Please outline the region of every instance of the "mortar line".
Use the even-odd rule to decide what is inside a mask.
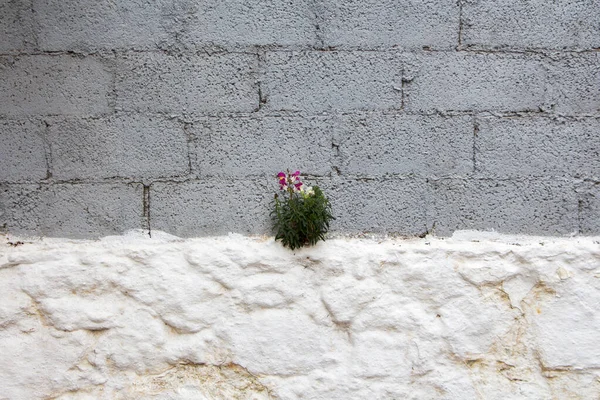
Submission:
[[[148,235],[151,239],[151,231],[150,208],[150,188],[151,184],[149,185],[143,184],[143,216],[145,224],[145,228],[148,230]]]
[[[30,23],[31,21],[30,27],[33,38],[34,49],[36,50],[39,49],[39,24],[35,15],[36,15],[34,5],[34,1],[30,0],[29,4],[30,16]]]
[[[320,17],[320,13],[318,11],[318,5],[317,0],[313,0],[309,3],[311,4],[311,9],[314,19],[314,24],[315,40],[314,49],[319,50],[325,50],[325,42],[323,37],[322,26],[323,21]]]
[[[263,84],[262,80],[264,76],[264,73],[266,61],[266,52],[264,49],[258,48],[256,53],[257,59],[257,75],[258,103],[257,107],[254,112],[256,113],[261,111],[267,102],[267,97],[263,91]]]
[[[49,180],[53,177],[52,171],[53,167],[52,158],[53,158],[52,151],[52,146],[50,138],[50,124],[44,118],[41,122],[45,125],[44,132],[44,139],[45,147],[44,154],[45,152],[46,170],[46,175],[45,180]]]
[[[477,151],[477,141],[479,129],[479,123],[478,125],[477,115],[474,114],[472,117],[473,119],[473,144],[472,155],[473,169],[473,173],[476,174],[477,172],[477,157],[476,159]]]
[[[401,83],[400,87],[401,91],[401,101],[400,110],[403,111],[404,111],[405,107],[405,71],[404,64],[401,70]]]
[[[462,46],[462,42],[463,22],[463,9],[462,0],[457,0],[457,4],[459,8],[459,19],[458,40],[458,45],[456,49],[458,52]]]
[[[540,48],[505,48],[501,49],[470,47],[466,48],[455,48],[442,49],[430,48],[425,51],[419,48],[408,48],[400,49],[392,47],[375,46],[370,48],[356,47],[345,47],[341,48],[327,47],[322,46],[282,47],[271,48],[267,46],[261,46],[265,52],[282,53],[300,53],[323,52],[354,53],[360,52],[369,53],[406,53],[410,54],[421,53],[451,53],[462,52],[474,54],[521,55],[534,55],[548,57],[548,55],[571,56],[581,54],[591,54],[600,52],[600,48],[574,49]],[[144,49],[99,49],[88,52],[84,52],[73,50],[35,50],[27,52],[0,52],[0,57],[50,56],[62,56],[85,57],[90,56],[105,57],[112,55],[144,54],[161,53],[171,55],[230,55],[256,55],[255,47],[245,49],[225,49],[208,53],[202,49],[187,52],[166,50],[158,48]],[[460,46],[462,42],[462,26],[459,26]]]
[[[194,173],[192,158],[192,149],[195,149],[194,142],[194,138],[192,134],[189,129],[190,123],[180,121],[176,121],[183,125],[182,129],[186,137],[187,156],[188,162],[188,174],[191,175]]]
[[[413,173],[387,173],[370,175],[368,174],[351,174],[341,173],[344,177],[351,180],[380,181],[392,179],[414,179],[434,181],[448,179],[467,179],[479,181],[490,181],[506,182],[515,181],[520,182],[539,181],[548,182],[565,181],[567,178],[559,176],[549,175],[533,175],[525,177],[511,176],[506,177],[498,176],[476,176],[471,173],[461,175],[457,175],[453,173],[434,175],[416,175]],[[45,187],[65,185],[120,184],[125,185],[138,184],[145,185],[138,180],[120,180],[116,181],[106,180],[56,180],[48,181],[44,180],[32,181],[0,181],[0,185],[14,186],[31,185],[36,185]],[[169,183],[180,184],[192,182],[205,182],[213,180],[221,180],[224,178],[231,181],[237,181],[242,182],[251,179],[264,178],[268,176],[263,173],[250,173],[241,177],[214,174],[201,177],[186,177],[182,178],[172,177],[153,178],[151,183]],[[327,179],[332,178],[331,174],[321,174],[307,173],[302,175],[311,178]],[[589,179],[585,181],[600,185],[600,181]],[[151,184],[146,186],[150,189]]]
[[[582,199],[578,199],[577,218],[577,234],[580,235],[582,234],[582,215],[583,201]]]

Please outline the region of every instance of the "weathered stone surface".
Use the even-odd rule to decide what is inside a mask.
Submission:
[[[549,2],[542,0],[537,0],[516,2],[508,0],[478,0],[464,2],[462,12],[463,20],[462,43],[466,45],[481,48],[504,49],[508,48],[529,49],[552,49],[556,50],[591,49],[600,47],[600,8],[595,0],[582,0],[566,2]]]
[[[433,228],[434,234],[447,235],[455,230],[464,228],[482,230],[492,230],[504,233],[517,233],[545,235],[569,235],[578,232],[578,207],[574,183],[568,180],[552,179],[495,180],[489,179],[441,179],[439,180],[430,180],[432,201],[428,215],[428,225]]]
[[[330,118],[322,117],[280,117],[254,118],[239,117],[211,118],[194,124],[188,130],[195,135],[197,168],[201,176],[210,176],[237,177],[259,175],[274,177],[276,173],[287,167],[301,170],[303,174],[325,175],[331,172],[331,159],[333,155],[332,142],[334,121]]]
[[[477,118],[477,130],[475,160],[478,174],[491,177],[561,177],[600,178],[600,119],[592,118],[577,120],[541,118],[497,118]]]
[[[598,278],[590,279],[584,275],[580,275],[569,265],[561,265],[556,272],[559,283],[546,287],[541,286],[529,305],[536,310],[531,313],[534,335],[538,337],[540,348],[540,360],[544,367],[548,369],[574,368],[583,370],[600,367],[600,350],[595,344],[594,334],[600,329],[600,318],[596,310],[597,301],[596,296],[600,289]],[[570,301],[576,292],[579,300],[575,302]]]
[[[352,0],[342,2],[318,1],[319,32],[322,36],[323,46],[328,47],[342,48],[346,47],[366,49],[381,48],[397,48],[410,49],[426,47],[436,49],[453,49],[458,42],[459,8],[457,3],[451,0],[437,1],[394,1],[390,0],[378,1],[371,0],[365,1]]]
[[[120,177],[138,179],[186,175],[189,170],[189,165],[187,137],[182,124],[174,120],[136,115],[137,116],[115,116],[99,119],[61,119],[51,123],[49,129],[49,138],[52,148],[52,169],[53,177],[59,179],[84,179]]]
[[[157,231],[151,240],[140,232],[93,241],[36,240],[15,247],[0,241],[0,381],[3,399],[150,399],[214,397],[232,399],[370,398],[446,399],[561,398],[585,399],[597,397],[600,387],[596,334],[600,326],[595,305],[600,299],[598,279],[600,256],[596,238],[518,237],[479,232],[464,232],[445,239],[335,239],[293,253],[267,238],[226,237],[183,240]]]
[[[407,110],[416,111],[454,110],[459,111],[471,110],[506,111],[537,111],[542,108],[551,106],[551,98],[547,91],[549,79],[545,64],[539,59],[531,56],[508,54],[482,54],[448,53],[432,52],[434,53],[419,53],[407,57],[407,65],[405,73],[405,80],[410,81],[405,84],[405,106]]]
[[[378,52],[312,52],[267,52],[265,70],[261,77],[261,87],[267,101],[265,107],[269,110],[278,110],[316,112],[340,110],[379,110],[400,109],[402,102],[401,86],[402,68],[401,58],[397,54]]]
[[[142,53],[140,54],[128,54],[118,59],[117,86],[117,109],[128,111],[178,113],[250,112],[258,108],[259,100],[258,87],[256,82],[258,61],[257,55],[237,53],[206,55],[189,55],[175,56],[162,53]]]
[[[343,174],[357,175],[412,174],[419,176],[441,176],[455,174],[466,174],[473,171],[473,123],[471,117],[453,117],[402,115],[365,114],[340,117],[335,126],[335,141],[338,147],[340,160],[339,167]]]
[[[47,174],[47,163],[46,158],[47,146],[45,140],[45,126],[41,121],[23,120],[6,120],[0,119],[0,182],[9,182],[44,179]]]
[[[96,184],[64,184],[42,185],[8,184],[0,185],[0,227],[13,234],[59,237],[92,238],[100,235],[119,234],[131,229],[142,228],[143,201],[142,186],[138,184]]]
[[[0,115],[12,115],[21,116],[41,114],[46,115],[96,115],[109,112],[109,92],[112,80],[111,73],[102,62],[92,57],[80,58],[62,55],[38,55],[34,56],[10,57],[0,57],[0,91],[2,98],[0,105]]]

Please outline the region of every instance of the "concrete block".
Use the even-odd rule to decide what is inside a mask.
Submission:
[[[489,118],[478,118],[478,131],[476,141],[476,158],[477,172],[485,176],[494,177],[580,177],[600,179],[600,118],[589,118],[581,120],[556,120],[541,117],[531,118],[516,117],[512,118]]]
[[[193,46],[216,45],[227,48],[247,48],[258,45],[263,46],[290,46],[313,47],[316,43],[315,11],[311,0],[296,0],[292,2],[283,0],[230,0],[225,2],[218,0],[208,0],[198,4],[194,2],[188,2],[187,12],[189,16],[187,24],[179,38],[184,44]]]
[[[471,117],[454,117],[405,115],[355,114],[341,117],[335,128],[336,136],[335,141],[338,145],[340,157],[340,169],[343,174],[361,175],[410,174],[421,176],[446,176],[450,174],[467,174],[473,172],[473,122]]]
[[[230,232],[246,234],[262,234],[269,233],[271,228],[270,212],[272,207],[273,197],[277,190],[277,181],[271,177],[258,179],[210,179],[198,181],[153,183],[150,190],[150,204],[151,228],[167,232],[175,235],[184,237],[220,235]]]
[[[40,223],[44,212],[42,205],[42,199],[40,186],[32,184],[0,184],[0,231],[17,234],[34,235],[42,235]]]
[[[341,177],[336,177],[333,182],[320,185],[331,202],[335,218],[331,225],[332,230],[347,233],[375,232],[380,233],[396,233],[404,235],[417,235],[426,231],[426,215],[427,187],[425,179],[415,178],[397,178],[357,179]]]
[[[196,138],[197,146],[197,163],[201,176],[230,176],[240,177],[252,175],[266,175],[272,177],[280,171],[290,168],[294,170],[298,169],[307,174],[320,175],[329,174],[331,170],[333,121],[326,117],[280,117],[246,118],[211,118],[194,125],[191,130]]]
[[[435,1],[357,0],[334,2],[320,0],[318,16],[322,19],[319,26],[323,39],[324,46],[330,46],[338,48],[350,47],[366,49],[375,48],[384,48],[419,49],[426,47],[437,49],[454,49],[458,43],[459,19],[459,8],[457,2],[452,0]]]
[[[47,148],[44,138],[45,134],[45,126],[41,121],[25,120],[4,120],[0,119],[0,182],[9,182],[39,180],[46,178],[47,172],[46,152]]]
[[[182,125],[175,120],[170,120],[155,116],[134,115],[136,116],[114,116],[98,119],[62,119],[50,123],[49,137],[52,147],[52,167],[53,177],[57,179],[86,179],[120,177],[132,179],[143,179],[186,175],[189,171],[189,163],[187,137]]]
[[[109,92],[112,80],[111,74],[100,61],[92,57],[80,58],[64,55],[39,55],[35,56],[11,57],[0,57],[0,92],[2,96],[0,103],[0,115],[96,115],[109,112]]]
[[[259,58],[255,55],[238,53],[230,54],[172,56],[164,53],[145,53],[143,54],[128,54],[118,60],[117,95],[117,109],[146,112],[187,113],[250,112],[258,108],[259,98],[256,72]]]
[[[172,2],[161,0],[152,2],[137,0],[130,1],[92,0],[77,1],[69,0],[33,0],[33,8],[35,12],[40,49],[48,51],[73,51],[86,52],[102,49],[136,49],[155,48],[160,44],[168,40],[168,33],[164,27],[166,21],[175,16],[172,10]]]
[[[267,52],[265,72],[261,79],[263,91],[267,97],[266,109],[271,110],[279,110],[317,112],[337,110],[380,110],[399,109],[402,104],[401,84],[402,72],[402,60],[397,54],[376,52],[335,52],[314,51],[310,52]]]
[[[585,181],[578,184],[576,189],[579,201],[579,234],[595,236],[600,235],[600,182],[596,181]]]
[[[143,187],[139,184],[94,184],[17,185],[13,184],[0,185],[0,226],[11,234],[77,238],[95,238],[106,235],[119,234],[131,229],[141,229],[143,220]]]
[[[548,101],[546,92],[548,81],[546,70],[540,59],[528,55],[444,53],[422,53],[409,56],[405,79],[410,81],[405,84],[405,106],[408,111],[432,111],[437,110],[480,111],[484,110],[495,111],[536,111],[547,105]]]
[[[522,49],[590,49],[600,47],[600,8],[596,0],[559,1],[551,2],[543,0],[516,1],[508,0],[477,0],[464,2],[463,7],[463,20],[462,43],[471,46],[487,49],[515,48]]]
[[[447,179],[430,180],[431,198],[428,214],[428,225],[436,235],[446,236],[457,230],[468,229],[539,235],[570,235],[578,230],[578,208],[574,185],[571,181],[554,179],[550,180],[535,179],[527,180]]]
[[[34,49],[36,39],[32,27],[32,19],[33,15],[30,2],[22,0],[15,1],[7,0],[0,0],[0,53],[23,53]]]
[[[600,53],[586,53],[566,55],[549,64],[551,87],[554,105],[553,110],[559,114],[568,115],[589,114],[600,115]]]

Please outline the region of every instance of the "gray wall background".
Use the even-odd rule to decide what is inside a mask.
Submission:
[[[335,207],[335,231],[353,233],[369,231],[416,235],[428,232],[446,236],[457,229],[493,229],[501,232],[556,235],[600,234],[600,8],[598,0],[549,1],[545,0],[347,0],[169,0],[0,0],[0,227],[10,233],[74,237],[96,237],[135,228],[156,229],[184,236],[269,232],[270,203],[278,185],[274,175],[282,169],[301,169],[309,183],[322,185]]]

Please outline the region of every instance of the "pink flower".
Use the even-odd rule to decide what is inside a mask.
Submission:
[[[300,179],[300,171],[298,170],[288,175],[283,172],[279,172],[277,175],[280,187],[280,190],[286,190],[293,185],[296,191],[301,191],[303,184]]]
[[[280,190],[283,190],[287,188],[287,178],[285,173],[284,172],[280,172],[277,176],[279,180]]]

